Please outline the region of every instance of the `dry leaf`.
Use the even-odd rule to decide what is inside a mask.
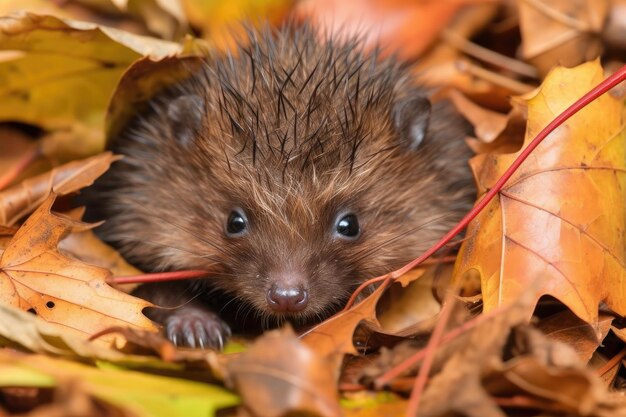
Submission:
[[[598,417],[626,417],[626,403],[612,401],[609,394],[598,377],[581,366],[568,368],[551,366],[544,363],[531,356],[525,356],[511,360],[484,379],[485,389],[495,396],[508,398],[518,396],[529,396],[536,400],[537,404],[544,404],[560,411],[558,415],[568,415]]]
[[[599,318],[598,323],[599,326],[597,330],[568,311],[564,311],[543,319],[535,326],[544,333],[549,340],[565,344],[573,348],[579,356],[583,363],[588,363],[594,353],[599,347],[611,328],[611,324],[615,317],[603,313]]]
[[[367,323],[369,329],[384,332],[377,318],[377,303],[388,288],[379,285],[371,294],[348,310],[337,314],[314,327],[302,335],[303,342],[314,348],[323,357],[334,357],[339,361],[347,353],[353,354],[357,353],[353,343],[353,337],[355,330],[360,324]],[[405,286],[422,276],[425,270],[419,269],[410,272],[400,279]],[[428,312],[431,308],[430,304],[425,307]]]
[[[140,36],[94,24],[26,13],[0,17],[0,48],[6,52],[0,55],[0,77],[3,87],[1,93],[0,120],[18,121],[42,127],[47,130],[65,132],[56,136],[55,146],[47,146],[60,158],[64,160],[90,155],[102,150],[104,144],[102,130],[104,115],[110,95],[125,68],[136,59],[145,55],[161,57],[182,52],[183,47],[178,44]]]
[[[456,264],[456,278],[476,272],[480,274],[485,312],[514,300],[526,289],[531,280],[539,279],[541,284],[535,296],[551,295],[560,300],[582,319],[593,324],[597,322],[599,302],[604,301],[619,314],[626,313],[625,227],[626,177],[626,142],[623,131],[622,104],[609,95],[604,95],[585,108],[547,138],[513,176],[500,193],[470,225]],[[602,70],[598,62],[591,62],[572,69],[559,68],[550,73],[540,90],[528,101],[528,124],[525,145],[549,122],[569,105],[602,80]],[[470,162],[481,194],[491,187],[518,154],[479,155]]]
[[[326,417],[341,416],[335,374],[324,358],[311,347],[299,340],[290,329],[286,329],[269,332],[259,338],[247,351],[240,354],[226,364],[227,373],[226,378],[228,383],[233,386],[241,396],[245,407],[256,417],[278,417],[288,415],[301,415]]]
[[[0,225],[9,226],[13,225],[23,217],[31,212],[45,201],[51,191],[57,194],[64,195],[69,194],[90,185],[109,168],[110,164],[119,159],[119,156],[115,156],[110,152],[103,153],[83,160],[70,162],[53,169],[48,172],[25,180],[20,184],[0,192]]]
[[[104,282],[111,275],[107,270],[73,260],[61,254],[57,249],[58,242],[70,232],[89,229],[89,225],[56,215],[49,212],[56,195],[51,195],[28,219],[16,233],[0,259],[0,302],[26,310],[34,310],[38,316],[51,323],[71,330],[77,334],[87,337],[106,328],[117,326],[126,326],[156,330],[155,325],[142,314],[142,309],[152,304],[114,289]]]
[[[512,328],[525,322],[526,318],[526,312],[533,301],[530,293],[521,295],[515,302],[502,309],[499,313],[474,328],[468,336],[464,344],[448,360],[440,373],[431,378],[428,386],[423,395],[420,407],[420,416],[429,417],[436,417],[450,413],[473,417],[503,417],[504,415],[499,409],[482,386],[482,378],[491,368],[494,364],[500,362],[502,352]]]
[[[534,64],[544,75],[557,64],[570,67],[597,58],[602,52],[603,47],[599,35],[603,29],[610,2],[606,0],[517,0],[522,41],[521,50],[522,57]]]
[[[378,331],[399,336],[409,337],[414,335],[416,325],[430,324],[430,320],[437,316],[441,309],[440,301],[436,299],[433,290],[435,276],[442,272],[438,266],[427,270],[421,269],[412,271],[412,281],[401,287],[399,283],[393,284],[381,298],[377,306],[377,319],[379,323]],[[444,274],[451,275],[451,268],[446,268]],[[429,325],[427,330],[431,330],[431,326]]]

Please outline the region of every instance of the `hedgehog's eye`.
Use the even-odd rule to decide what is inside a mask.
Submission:
[[[340,237],[345,238],[352,240],[356,239],[360,233],[360,228],[357,216],[352,213],[351,213],[340,216],[337,221],[335,227],[336,234]]]
[[[230,214],[227,221],[226,228],[227,235],[230,237],[239,237],[243,235],[247,232],[248,224],[247,220],[245,216],[242,211],[238,210],[233,210]]]

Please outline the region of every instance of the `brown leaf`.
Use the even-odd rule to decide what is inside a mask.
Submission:
[[[342,415],[339,405],[335,374],[325,359],[313,349],[298,339],[290,329],[286,329],[269,332],[260,337],[250,348],[226,363],[227,380],[241,396],[245,407],[256,417],[278,417],[288,415],[300,415],[329,417]]]
[[[51,195],[29,218],[16,233],[0,259],[0,302],[26,310],[34,310],[38,316],[59,326],[71,329],[78,334],[88,336],[108,327],[123,326],[156,330],[155,325],[142,314],[142,309],[151,304],[116,290],[105,283],[106,278],[110,276],[109,271],[71,259],[58,252],[57,247],[60,240],[71,231],[85,230],[91,226],[49,212],[56,195]]]
[[[494,363],[498,363],[512,327],[525,323],[527,319],[526,312],[533,301],[532,294],[523,294],[514,304],[509,305],[493,317],[485,321],[473,329],[462,346],[448,360],[440,373],[433,377],[423,395],[420,405],[420,416],[427,417],[434,417],[451,413],[474,417],[503,417],[504,415],[483,388],[481,382],[483,376]]]
[[[483,108],[474,103],[458,92],[453,91],[450,95],[452,101],[459,112],[473,125],[477,139],[471,138],[466,139],[469,146],[476,154],[491,153],[510,153],[518,151],[522,147],[526,125],[526,118],[521,107],[514,102],[511,110],[507,115],[500,113],[491,111]]]
[[[603,29],[610,2],[606,0],[517,0],[522,41],[521,54],[538,68],[544,75],[556,65],[571,67],[596,58],[602,53],[602,43],[598,36]]]
[[[353,336],[356,328],[361,324],[367,324],[368,330],[385,333],[377,317],[377,305],[381,297],[387,290],[387,286],[380,285],[370,295],[346,311],[341,312],[328,319],[306,332],[302,337],[302,341],[313,348],[323,357],[334,357],[337,365],[345,353],[353,354],[357,353],[353,343]],[[424,275],[424,269],[418,269],[410,272],[400,279],[405,286]],[[424,306],[426,311],[430,311],[430,304]],[[418,310],[418,317],[424,317]]]
[[[121,335],[126,342],[121,351],[128,354],[137,355],[156,355],[166,362],[173,362],[177,357],[176,352],[176,348],[169,340],[165,338],[163,334],[145,330],[116,326],[104,330],[92,336],[91,339],[95,340],[111,334]]]
[[[404,337],[411,337],[418,333],[431,332],[433,324],[441,309],[441,303],[435,296],[434,282],[441,279],[448,283],[452,272],[451,265],[442,265],[427,269],[418,269],[400,278],[399,282],[392,285],[379,301],[377,307],[377,318],[379,325],[374,327],[369,324],[370,329],[375,332]],[[442,274],[448,277],[443,279]]]
[[[70,162],[55,168],[48,172],[25,180],[20,184],[0,192],[0,225],[10,226],[15,224],[18,220],[29,213],[45,201],[51,191],[61,195],[69,194],[92,184],[94,180],[108,170],[110,164],[121,158],[109,152],[103,153],[83,160]]]
[[[503,397],[527,396],[536,400],[538,404],[545,404],[551,408],[559,411],[559,415],[580,415],[597,417],[626,416],[626,407],[624,403],[619,404],[614,402],[598,377],[581,366],[577,367],[556,367],[548,365],[531,356],[524,356],[510,361],[484,379],[485,388],[494,396]]]
[[[564,311],[541,320],[536,327],[544,333],[550,341],[560,342],[573,348],[579,356],[583,363],[587,363],[605,338],[611,328],[611,324],[615,317],[607,314],[600,315],[597,329],[577,317],[569,311]]]
[[[549,136],[511,178],[500,193],[470,225],[456,263],[455,276],[460,278],[469,273],[479,273],[485,312],[514,300],[536,279],[542,280],[535,296],[551,295],[560,300],[580,318],[592,324],[597,323],[599,302],[604,301],[619,314],[626,313],[625,225],[626,179],[626,142],[623,130],[622,103],[605,94],[585,108]],[[528,102],[528,122],[525,146],[548,122],[602,79],[602,69],[596,61],[571,69],[557,68],[548,76],[540,90]],[[484,194],[510,165],[517,154],[479,155],[471,161],[480,194]]]

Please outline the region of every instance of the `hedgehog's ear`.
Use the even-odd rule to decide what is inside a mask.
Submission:
[[[204,113],[204,101],[200,96],[193,94],[179,96],[174,99],[168,104],[167,115],[171,122],[172,130],[172,134],[182,145],[186,146],[193,142],[194,138],[197,134],[201,127]]]
[[[411,150],[415,150],[419,148],[425,138],[429,123],[431,110],[431,106],[430,101],[425,97],[420,95],[416,95],[401,99],[395,104],[393,111],[393,119],[396,130],[400,136],[401,141]]]

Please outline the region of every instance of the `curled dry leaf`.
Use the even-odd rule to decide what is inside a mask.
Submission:
[[[125,68],[136,59],[142,56],[162,57],[182,52],[183,47],[178,44],[140,36],[114,29],[89,23],[61,19],[52,16],[21,13],[0,18],[0,47],[4,52],[0,57],[0,77],[3,81],[3,89],[0,93],[0,120],[18,121],[42,127],[47,130],[60,132],[45,149],[64,160],[91,155],[103,149],[102,129],[105,111],[112,91]]]
[[[121,158],[109,152],[103,153],[83,160],[70,162],[53,169],[46,173],[24,180],[22,183],[0,192],[0,225],[9,226],[13,225],[20,219],[31,212],[45,201],[51,191],[60,195],[69,194],[90,185],[109,168],[110,164]]]
[[[241,395],[244,406],[256,417],[278,417],[288,415],[301,415],[326,417],[341,416],[335,373],[324,357],[311,347],[299,340],[290,328],[269,332],[260,337],[248,350],[236,356],[226,363],[226,381]]]
[[[152,304],[114,289],[104,282],[110,275],[109,271],[71,259],[59,252],[57,246],[60,240],[70,232],[89,229],[89,225],[56,215],[50,211],[56,195],[51,195],[28,219],[13,237],[0,259],[0,302],[7,305],[18,307],[24,310],[33,310],[41,318],[85,337],[109,327],[122,326],[156,330],[155,325],[142,314],[142,309]]]
[[[573,415],[595,417],[626,417],[626,407],[623,401],[614,401],[607,390],[603,386],[601,380],[590,371],[581,366],[575,367],[557,367],[543,363],[534,356],[523,356],[509,361],[484,379],[485,388],[493,396],[504,398],[519,396],[531,399],[537,409],[543,405],[545,412],[558,412],[558,415]],[[510,408],[515,408],[513,400]]]
[[[381,297],[389,287],[385,285],[381,285],[360,302],[349,309],[341,312],[328,319],[306,332],[302,337],[303,342],[314,348],[320,356],[334,359],[337,366],[345,353],[357,354],[353,341],[353,337],[356,329],[360,324],[366,324],[369,331],[378,331],[386,334],[377,317],[377,305]],[[415,280],[419,279],[424,273],[425,269],[417,269],[401,277],[402,285],[407,286]],[[430,301],[422,306],[424,312],[432,312],[432,305]],[[413,315],[423,319],[424,314],[418,314]],[[391,311],[387,313],[393,316],[395,312]],[[389,333],[393,334],[393,327]],[[412,313],[416,313],[415,309]]]
[[[600,314],[597,329],[577,317],[569,311],[564,311],[543,319],[535,326],[544,333],[549,340],[566,344],[574,349],[583,363],[587,363],[591,360],[592,356],[601,344],[611,328],[611,324],[615,317],[607,314]]]
[[[504,306],[500,312],[471,330],[464,345],[455,351],[444,365],[440,373],[433,377],[423,395],[420,407],[420,416],[429,417],[435,417],[449,413],[472,417],[500,417],[504,416],[481,384],[482,377],[494,364],[499,362],[512,327],[524,323],[526,312],[533,301],[531,293],[525,293],[515,303]]]
[[[604,27],[610,4],[610,0],[517,0],[522,41],[521,53],[522,57],[534,64],[544,75],[557,64],[565,66],[574,66],[596,58],[602,53],[602,44],[599,35]]]
[[[543,295],[552,295],[571,309],[578,317],[592,324],[597,323],[599,302],[604,301],[619,314],[626,314],[625,224],[626,180],[626,144],[622,114],[622,103],[608,95],[604,95],[590,104],[549,136],[511,178],[499,194],[469,226],[466,240],[461,248],[455,269],[457,280],[472,274],[480,275],[485,312],[514,300],[527,288],[532,280],[540,279],[541,284],[535,295],[536,299]],[[591,62],[572,69],[558,68],[550,73],[537,93],[528,100],[528,122],[525,146],[549,121],[603,79],[602,69],[598,62]],[[479,155],[470,162],[481,194],[491,187],[518,154]]]
[[[466,138],[468,145],[476,154],[491,153],[510,153],[515,152],[522,147],[526,125],[526,118],[523,111],[516,102],[512,103],[513,107],[508,114],[504,114],[485,109],[472,102],[459,92],[454,91],[449,95],[452,101],[459,112],[473,125],[476,138]]]

